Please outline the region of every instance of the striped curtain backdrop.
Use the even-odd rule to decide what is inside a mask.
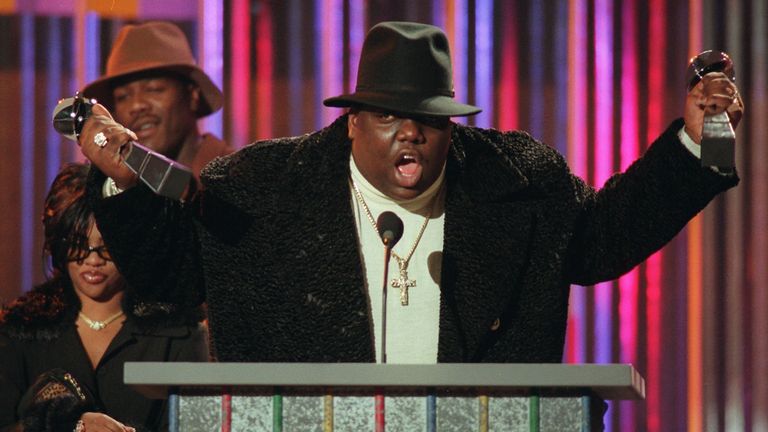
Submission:
[[[362,42],[368,27],[382,20],[410,20],[433,23],[445,29],[451,42],[457,98],[485,108],[480,116],[459,120],[482,127],[526,130],[564,154],[574,172],[596,187],[637,158],[667,125],[682,114],[685,92],[684,74],[688,59],[704,49],[722,49],[732,56],[747,112],[738,133],[737,164],[743,182],[714,201],[674,241],[619,280],[572,290],[565,363],[633,363],[647,380],[646,401],[611,404],[606,418],[608,431],[768,431],[768,191],[767,106],[768,13],[765,0],[506,0],[313,0],[197,0],[0,0],[0,241],[0,298],[6,302],[45,279],[40,221],[44,193],[62,163],[82,159],[76,146],[59,138],[49,125],[55,102],[99,76],[117,31],[125,23],[155,19],[174,20],[187,34],[202,66],[223,89],[227,99],[223,112],[202,121],[204,129],[221,134],[237,148],[258,139],[303,133],[325,126],[342,111],[322,107],[322,99],[353,89]]]

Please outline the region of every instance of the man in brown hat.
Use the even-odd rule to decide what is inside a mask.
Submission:
[[[102,171],[94,174],[91,194],[99,227],[124,275],[135,289],[151,292],[160,299],[207,300],[215,353],[221,361],[393,362],[398,363],[468,362],[558,362],[562,360],[570,283],[587,285],[621,276],[667,242],[716,195],[739,182],[735,173],[725,174],[703,166],[695,155],[705,113],[728,111],[736,124],[742,110],[735,85],[722,74],[706,74],[688,95],[683,119],[676,120],[633,166],[598,192],[570,173],[561,155],[522,132],[500,132],[451,123],[450,117],[476,114],[479,108],[454,101],[448,38],[436,26],[388,21],[372,27],[364,42],[355,92],[325,100],[327,105],[349,107],[349,112],[319,132],[299,137],[277,139],[254,145],[212,163],[204,170],[200,206],[181,205],[153,194],[141,185],[104,200],[97,187],[107,175],[128,184],[136,181],[115,156],[120,141],[128,138],[98,105],[79,138],[84,153]],[[405,222],[402,236],[392,249],[390,279],[383,276],[385,254],[377,222],[389,210]],[[115,135],[103,149],[92,142],[98,132],[114,130]],[[141,235],[140,226],[153,226],[152,235]]]
[[[178,27],[168,22],[149,22],[143,24],[126,26],[121,29],[109,55],[104,76],[86,86],[81,92],[87,97],[96,99],[111,111],[116,121],[134,132],[136,137],[143,145],[191,168],[196,177],[200,171],[212,158],[230,153],[234,150],[212,134],[200,134],[197,120],[222,108],[222,93],[207,75],[197,66],[186,37]]]

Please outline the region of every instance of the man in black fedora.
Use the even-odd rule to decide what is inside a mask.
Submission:
[[[445,33],[431,25],[386,21],[371,28],[362,50],[356,92],[327,99],[325,105],[347,107],[350,111],[316,134],[260,142],[209,164],[201,175],[204,188],[195,204],[171,202],[138,185],[104,200],[98,187],[108,175],[135,185],[130,173],[115,160],[116,145],[100,148],[91,141],[100,130],[120,130],[100,106],[81,134],[82,151],[100,169],[92,175],[91,195],[101,229],[123,274],[136,289],[156,292],[160,300],[196,291],[198,302],[207,299],[215,353],[221,361],[374,362],[385,356],[390,363],[476,362],[559,362],[562,358],[570,283],[589,284],[618,277],[666,243],[717,194],[737,184],[737,176],[702,167],[694,153],[704,113],[729,110],[736,121],[742,109],[734,84],[720,74],[708,74],[688,96],[684,120],[677,120],[626,173],[613,177],[598,193],[572,174],[560,154],[521,132],[501,132],[454,124],[449,118],[476,114],[481,109],[454,101],[449,48]],[[392,250],[386,312],[382,315],[383,249],[375,224],[383,211],[394,211],[404,222],[404,234]],[[386,347],[381,347],[382,321],[386,321]],[[136,227],[152,225],[152,236],[145,235]]]

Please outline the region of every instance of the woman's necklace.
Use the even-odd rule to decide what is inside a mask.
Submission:
[[[86,316],[83,312],[79,312],[79,317],[92,329],[96,331],[100,331],[101,330],[125,314],[122,310],[117,313],[113,315],[102,321],[93,320]]]

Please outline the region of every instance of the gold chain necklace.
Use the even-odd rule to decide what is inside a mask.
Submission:
[[[100,331],[101,330],[125,314],[122,310],[117,313],[102,321],[93,320],[89,318],[81,312],[79,312],[79,317],[92,329],[96,331]]]
[[[416,286],[416,281],[408,279],[407,269],[410,260],[417,247],[430,219],[434,206],[434,200],[429,206],[429,210],[423,222],[415,240],[405,257],[401,257],[393,251],[390,252],[397,262],[399,270],[399,277],[391,280],[390,286],[400,289],[400,299],[402,307],[409,305],[408,289]],[[355,194],[356,198],[363,209],[367,218],[376,232],[378,233],[378,228],[372,214],[354,180],[350,179],[350,183]],[[435,198],[439,195],[439,190]]]

